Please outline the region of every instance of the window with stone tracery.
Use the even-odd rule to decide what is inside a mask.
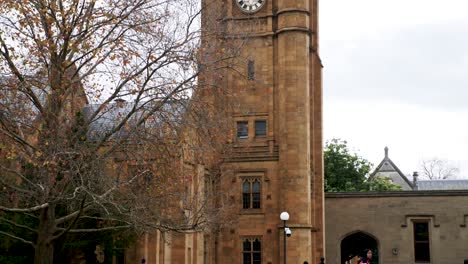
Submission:
[[[251,238],[244,238],[242,244],[242,263],[245,264],[261,264],[262,262],[261,250],[262,248],[261,243],[261,239],[259,238],[249,237]]]
[[[244,178],[242,182],[242,199],[243,209],[257,209],[261,208],[261,182],[259,178]]]

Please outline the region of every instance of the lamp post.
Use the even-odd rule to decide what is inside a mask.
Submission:
[[[283,242],[284,248],[284,253],[283,251],[284,260],[283,264],[286,264],[286,249],[287,251],[286,242],[286,237],[291,235],[291,231],[290,230],[286,225],[286,221],[289,220],[289,215],[287,212],[283,212],[280,214],[280,218],[283,222],[283,234],[284,244]]]

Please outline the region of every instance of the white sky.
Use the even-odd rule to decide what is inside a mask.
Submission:
[[[420,160],[435,157],[448,160],[455,166],[460,167],[460,178],[468,178],[468,80],[468,0],[320,0],[320,21],[321,55],[324,66],[324,138],[328,140],[335,137],[347,140],[350,147],[376,166],[383,159],[385,145],[390,148],[389,156],[406,175],[419,170]]]

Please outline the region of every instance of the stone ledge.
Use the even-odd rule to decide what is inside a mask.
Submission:
[[[310,14],[309,10],[305,9],[291,8],[283,8],[285,9],[278,10],[276,13],[276,15],[280,15],[286,13],[304,13],[310,16]]]
[[[435,196],[468,196],[468,190],[430,190],[428,191],[409,191],[375,192],[343,192],[329,193],[325,193],[325,198],[355,198],[376,197],[411,197],[418,196],[416,197]]]
[[[315,232],[319,230],[319,229],[311,225],[299,224],[288,224],[287,222],[286,226],[292,229],[308,229],[312,231],[310,232]],[[278,225],[278,229],[281,229],[285,226],[281,225]]]

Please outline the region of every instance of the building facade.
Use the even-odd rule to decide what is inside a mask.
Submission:
[[[374,252],[373,263],[441,263],[461,263],[468,258],[468,232],[465,227],[468,214],[468,180],[418,180],[418,172],[414,172],[412,181],[405,175],[389,157],[389,149],[385,146],[385,155],[370,177],[386,177],[396,184],[401,186],[403,191],[391,192],[341,193],[327,193],[325,205],[326,217],[326,232],[327,263],[341,264],[351,259],[356,255],[362,256],[364,249],[370,249]]]
[[[287,263],[319,263],[324,254],[324,212],[322,133],[322,67],[318,51],[318,0],[255,0],[251,1],[233,0],[204,0],[203,5],[205,14],[218,14],[217,21],[222,21],[223,39],[205,39],[205,43],[213,41],[241,43],[234,68],[224,71],[217,84],[233,94],[237,102],[232,114],[232,134],[228,135],[227,142],[232,145],[232,152],[224,163],[215,192],[219,194],[217,202],[225,217],[224,221],[218,227],[203,233],[155,233],[141,238],[137,246],[127,252],[126,263],[134,262],[145,256],[152,263],[214,264],[219,263],[245,264],[249,263],[276,264],[283,263],[283,223],[280,219],[281,212],[287,211],[291,217],[286,223],[293,233],[287,240]],[[205,181],[201,181],[194,188],[206,191]],[[205,18],[201,25],[209,25]],[[211,78],[205,75],[203,81]]]
[[[273,0],[263,1],[221,0],[222,19],[225,23],[228,38],[243,40],[237,72],[229,71],[225,77],[225,84],[229,91],[235,93],[239,103],[233,114],[233,137],[234,155],[225,163],[220,186],[229,186],[230,192],[223,197],[224,202],[234,206],[233,212],[235,220],[230,226],[221,228],[216,237],[216,257],[207,263],[263,263],[268,264],[283,263],[283,223],[280,219],[280,213],[286,211],[291,216],[286,223],[293,233],[287,240],[287,263],[318,263],[324,254],[323,175],[322,134],[322,67],[318,52],[318,0]]]
[[[397,264],[420,263],[446,264],[451,263],[463,263],[463,259],[468,259],[468,231],[467,227],[468,215],[468,190],[439,191],[409,191],[378,193],[327,193],[326,198],[326,232],[327,264],[342,264],[351,256],[361,253],[364,249],[369,248],[374,251],[373,263],[388,263]]]

